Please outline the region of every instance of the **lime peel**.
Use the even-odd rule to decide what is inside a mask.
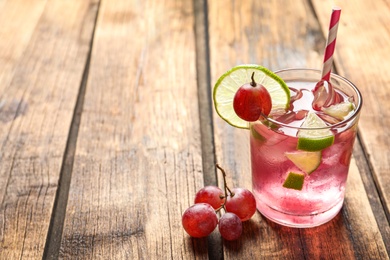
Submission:
[[[307,151],[320,151],[332,145],[334,141],[334,136],[332,132],[327,126],[323,120],[317,116],[314,112],[310,111],[307,115],[305,120],[301,126],[302,130],[301,128],[298,132],[298,140],[297,149]]]
[[[289,173],[286,179],[283,184],[283,187],[291,189],[300,190],[302,190],[304,181],[304,174],[297,173],[293,172],[289,172]]]

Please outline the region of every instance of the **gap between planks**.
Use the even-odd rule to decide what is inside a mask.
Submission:
[[[194,12],[195,47],[196,49],[196,73],[198,94],[199,117],[201,137],[202,161],[202,167],[205,186],[209,185],[213,185],[217,186],[218,182],[215,165],[216,161],[212,112],[211,85],[211,77],[209,47],[208,18],[208,13],[207,0],[193,0]],[[209,259],[223,259],[223,244],[219,233],[214,231],[207,239],[208,251],[208,255]]]
[[[100,8],[100,1],[99,1],[96,8],[96,13],[94,21],[94,25],[89,46],[89,50],[85,65],[77,99],[73,115],[62,163],[58,185],[48,232],[46,240],[46,243],[43,255],[43,259],[58,259],[63,229],[67,206],[70,185],[73,167],[79,129],[80,123],[84,102],[84,100],[88,78],[91,56],[97,20]]]

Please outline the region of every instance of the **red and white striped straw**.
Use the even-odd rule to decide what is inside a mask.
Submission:
[[[330,79],[331,68],[333,63],[333,54],[335,49],[337,33],[339,22],[341,12],[341,8],[337,7],[333,7],[332,11],[327,41],[324,55],[324,59],[322,73],[322,80],[329,81]]]

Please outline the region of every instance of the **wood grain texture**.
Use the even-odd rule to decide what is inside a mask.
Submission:
[[[305,1],[249,1],[209,1],[211,76],[212,82],[216,82],[217,78],[232,66],[244,63],[257,63],[275,70],[290,67],[310,67],[320,69],[322,65],[325,38],[311,5]],[[282,227],[267,220],[258,214],[249,222],[244,225],[243,239],[232,243],[224,243],[225,259],[250,258],[266,259],[270,258],[283,259],[359,259],[371,256],[375,259],[387,259],[388,257],[378,226],[367,197],[360,195],[364,193],[364,186],[354,160],[351,166],[351,172],[348,183],[345,205],[341,213],[329,223],[316,228],[302,230]],[[248,132],[240,129],[235,129],[223,121],[215,113],[214,122],[217,161],[228,171],[231,186],[251,187],[251,179],[249,159],[249,147]],[[341,66],[348,65],[340,62]]]
[[[210,0],[87,0],[0,0],[0,259],[161,259],[389,259],[390,244],[389,149],[389,92],[387,74],[390,36],[389,23],[390,5],[388,1],[339,0],[333,1],[309,0],[294,1],[274,0],[265,1],[251,0],[236,1]],[[181,227],[181,214],[192,204],[196,191],[205,185],[218,183],[222,187],[221,174],[214,169],[215,160],[226,169],[230,187],[251,187],[251,181],[248,132],[231,127],[211,111],[210,89],[220,75],[234,65],[245,63],[258,63],[275,70],[288,67],[306,67],[321,68],[330,12],[333,2],[342,7],[342,12],[335,57],[336,71],[353,82],[362,90],[364,105],[347,186],[346,200],[342,210],[331,222],[316,228],[306,229],[287,228],[271,222],[257,213],[253,219],[244,223],[243,235],[238,241],[229,242],[222,240],[217,229],[207,238],[193,240]],[[60,182],[65,175],[70,184],[69,192],[58,193]],[[64,206],[57,214],[67,213],[55,222],[54,208]],[[76,104],[84,109],[75,110]]]
[[[95,36],[89,75],[76,152],[63,235],[60,257],[75,259],[186,259],[190,258],[207,259],[207,239],[191,239],[181,227],[181,215],[193,202],[195,191],[203,186],[202,165],[196,78],[193,3],[189,1],[110,1],[101,1]]]
[[[0,109],[1,113],[0,124],[0,247],[0,259],[38,259],[42,258],[59,177],[62,160],[67,141],[67,136],[71,122],[75,103],[89,47],[89,41],[91,36],[89,14],[89,4],[94,2],[66,1],[27,1],[6,1],[2,6],[0,13],[2,21],[0,32]]]
[[[0,88],[2,94],[9,86],[15,70],[18,65],[23,54],[30,41],[32,35],[46,4],[47,0],[33,1],[16,0],[14,1],[4,1],[0,2],[0,16],[2,21],[2,26],[0,26]],[[0,121],[10,121],[9,116],[1,112]],[[0,107],[5,107],[5,100],[0,100]]]
[[[387,69],[390,65],[390,60],[386,58],[390,53],[388,46],[390,39],[390,32],[389,28],[390,20],[390,3],[386,1],[367,2],[363,1],[339,1],[338,5],[342,8],[336,51],[337,58],[335,63],[339,69],[339,73],[350,79],[361,90],[364,104],[359,123],[360,136],[376,182],[385,206],[388,220],[390,220],[390,195],[388,191],[390,186],[390,132],[388,128],[390,124],[390,107],[389,74]],[[326,30],[326,21],[331,7],[324,1],[312,1],[323,29]]]

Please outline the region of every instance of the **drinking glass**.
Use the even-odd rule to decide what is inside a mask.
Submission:
[[[331,145],[318,151],[303,151],[298,148],[299,139],[296,135],[300,132],[310,131],[314,128],[304,129],[294,121],[287,123],[282,122],[266,117],[250,124],[250,140],[252,179],[253,189],[258,209],[266,218],[283,225],[293,227],[314,227],[329,221],[339,212],[343,204],[349,166],[357,131],[357,127],[362,104],[362,97],[356,86],[347,79],[332,73],[330,82],[342,101],[351,102],[354,108],[345,120],[336,121],[318,130],[330,130],[334,137]],[[292,95],[299,91],[304,94],[298,101],[291,98],[292,106],[299,106],[312,108],[313,89],[321,77],[321,71],[310,69],[288,69],[276,72],[286,83],[290,88]],[[283,187],[290,172],[303,177],[303,185],[301,189]],[[299,157],[302,165],[311,164],[319,157],[318,166],[311,172],[305,172],[305,167],[288,159],[291,154]],[[324,113],[317,111],[317,113],[326,118]]]

